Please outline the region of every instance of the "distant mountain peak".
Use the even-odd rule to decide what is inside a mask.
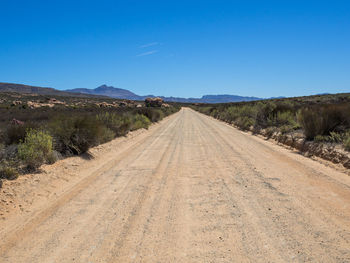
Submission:
[[[121,90],[118,88],[116,88],[112,86],[109,86],[105,84],[104,84],[100,86],[95,89],[96,90],[112,90],[116,89],[117,90]]]
[[[236,95],[230,95],[225,94],[221,95],[205,95],[200,98],[188,98],[170,97],[158,96],[166,101],[173,102],[196,103],[217,103],[236,102],[257,100],[261,100],[261,98],[253,97],[244,97]],[[80,89],[66,90],[72,92],[76,92],[90,94],[101,95],[108,96],[114,98],[134,100],[143,100],[148,97],[157,97],[154,95],[140,96],[128,90],[114,87],[104,84],[94,89]]]
[[[94,89],[76,89],[66,90],[69,92],[76,92],[80,93],[89,94],[101,95],[110,97],[115,98],[126,99],[135,100],[139,100],[139,96],[130,91],[125,89],[117,88],[104,84]]]

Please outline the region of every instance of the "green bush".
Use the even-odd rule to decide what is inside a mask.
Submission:
[[[141,114],[146,116],[151,122],[155,122],[159,121],[163,119],[165,115],[162,109],[156,108],[143,108],[138,111],[138,114]]]
[[[87,152],[90,148],[99,144],[105,142],[114,138],[114,133],[102,123],[97,120],[95,116],[83,116],[83,117],[59,118],[52,121],[49,125],[49,129],[54,138],[54,143],[55,149],[59,152],[63,154],[79,154]]]
[[[132,117],[132,121],[131,130],[136,130],[141,128],[145,128],[147,129],[151,123],[149,119],[144,115],[137,114]]]
[[[15,168],[9,167],[5,167],[0,169],[0,179],[14,180],[18,178],[18,172]]]
[[[115,134],[112,130],[107,127],[103,125],[100,128],[100,136],[99,143],[105,143],[114,139],[115,138]]]
[[[259,127],[265,128],[269,126],[274,126],[274,121],[276,113],[276,109],[277,105],[272,102],[258,102],[256,106],[250,106],[251,108],[255,108],[256,113],[255,116],[255,120],[256,120],[255,124]]]
[[[39,166],[47,161],[47,156],[52,153],[53,145],[52,137],[47,133],[43,131],[32,130],[28,130],[24,142],[20,143],[18,147],[18,156],[27,166],[29,168],[35,169],[39,167]]]
[[[121,136],[126,135],[131,128],[131,117],[125,114],[119,114],[106,112],[104,113],[98,114],[96,117],[97,120],[101,122],[108,128],[115,133],[115,136]]]
[[[275,126],[288,126],[297,127],[298,125],[296,121],[295,115],[291,112],[290,111],[286,111],[284,112],[277,112],[275,124]]]
[[[252,118],[245,116],[241,117],[240,117],[236,120],[235,124],[240,128],[244,130],[249,130],[253,125],[254,127],[255,122],[256,121]]]
[[[339,110],[337,106],[331,105],[321,107],[305,108],[300,110],[298,114],[298,121],[302,128],[307,139],[314,139],[318,135],[329,135],[331,131],[333,131],[338,125],[342,123],[342,114]]]
[[[233,123],[242,129],[247,130],[251,127],[255,125],[256,115],[257,114],[256,107],[254,107],[243,105],[245,106],[232,106],[225,109],[224,108],[222,112],[218,113],[217,112],[217,117],[220,119],[229,123]]]

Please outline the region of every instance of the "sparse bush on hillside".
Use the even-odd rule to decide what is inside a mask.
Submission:
[[[51,154],[53,149],[52,137],[47,133],[43,131],[32,130],[28,130],[24,142],[20,143],[18,147],[18,156],[24,163],[28,168],[35,169],[39,167],[39,166],[47,161],[47,156]]]

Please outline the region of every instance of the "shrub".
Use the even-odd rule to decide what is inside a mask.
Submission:
[[[283,134],[289,133],[293,131],[293,126],[289,125],[283,125],[279,127],[280,132]]]
[[[65,118],[62,116],[60,116],[51,121],[48,126],[50,133],[53,137],[54,145],[54,149],[63,154],[73,153],[72,152],[72,146],[71,137],[74,132],[74,123],[73,118]]]
[[[6,130],[5,135],[6,144],[8,145],[12,144],[16,144],[25,139],[26,132],[27,128],[23,125],[19,125],[13,126],[15,125],[9,125]]]
[[[96,117],[97,120],[101,122],[108,128],[115,133],[115,136],[122,136],[126,134],[130,130],[131,126],[131,118],[125,114],[119,114],[106,112],[104,113],[98,114]]]
[[[298,116],[298,121],[302,127],[305,135],[307,139],[314,139],[318,135],[329,135],[331,131],[333,131],[338,125],[342,123],[341,115],[339,112],[337,107],[333,106],[324,106],[322,107],[305,108],[299,111]]]
[[[216,118],[217,117],[220,119],[229,123],[234,123],[239,116],[240,118],[239,108],[237,107],[228,107],[227,109],[222,112],[216,114]]]
[[[163,113],[162,109],[152,108],[144,108],[140,110],[139,109],[138,114],[146,115],[145,116],[152,122],[156,122],[162,120],[164,117],[164,111]]]
[[[241,117],[240,117],[236,120],[235,124],[240,128],[244,130],[249,130],[251,126],[254,126],[255,122],[255,120],[249,117],[245,116]]]
[[[272,102],[262,103],[264,102],[259,102],[255,107],[255,112],[256,112],[255,116],[256,121],[256,125],[260,127],[265,128],[273,125],[273,121],[275,117],[276,113],[275,109],[276,109],[277,105]]]
[[[267,133],[265,133],[268,138],[271,138],[276,131],[276,127],[269,127],[267,128],[266,128],[265,132]]]
[[[133,116],[132,121],[131,130],[136,130],[141,128],[145,128],[147,129],[151,123],[149,119],[144,115],[136,114],[138,115]]]
[[[344,139],[344,134],[340,134],[335,132],[330,132],[330,135],[319,135],[315,136],[314,140],[318,142],[323,142],[338,143],[342,142]]]
[[[350,151],[350,133],[348,133],[343,143],[344,147],[347,151]]]
[[[0,160],[2,160],[5,156],[5,145],[1,143],[0,144]]]
[[[46,159],[48,164],[52,164],[55,163],[58,159],[59,161],[59,153],[55,151],[52,151],[51,153],[47,155]]]
[[[26,123],[22,125],[12,125],[12,124],[8,126],[5,132],[5,140],[7,145],[13,144],[17,144],[24,140],[26,135],[27,130],[32,129],[34,129],[39,126],[32,123]]]
[[[0,179],[14,180],[18,178],[18,171],[15,169],[11,167],[3,167],[5,168],[1,168],[0,173]]]
[[[28,168],[35,169],[39,167],[39,166],[47,161],[47,156],[52,153],[53,144],[52,137],[47,133],[43,131],[32,130],[28,130],[27,134],[24,141],[18,147],[18,157],[26,164]]]
[[[289,111],[284,111],[286,112],[277,112],[275,123],[276,126],[289,126],[296,127],[298,126],[293,113]]]
[[[85,116],[81,117],[63,118],[62,117],[52,121],[49,125],[49,129],[54,138],[54,143],[55,149],[59,152],[63,154],[79,154],[87,152],[90,148],[97,145],[101,143],[107,142],[115,137],[115,133],[110,129],[104,125],[101,121],[97,120],[95,116]]]
[[[115,133],[110,129],[105,126],[102,125],[100,128],[100,138],[99,143],[103,143],[113,140],[115,137]]]

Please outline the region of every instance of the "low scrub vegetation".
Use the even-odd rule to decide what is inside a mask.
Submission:
[[[109,141],[119,136],[124,136],[130,131],[149,127],[152,122],[156,122],[181,109],[175,105],[167,105],[167,107],[146,107],[140,103],[130,102],[108,101],[108,104],[100,101],[90,101],[86,99],[74,99],[74,104],[60,104],[53,107],[46,107],[34,108],[24,107],[24,102],[14,106],[4,99],[4,103],[0,105],[0,179],[15,179],[21,173],[39,168],[42,164],[55,162],[58,158],[85,153],[92,147]],[[71,97],[66,99],[73,100]]]
[[[331,135],[331,132],[337,131],[337,130],[341,131],[342,127],[347,127],[350,125],[349,121],[350,105],[348,104],[341,104],[339,105],[322,105],[310,107],[302,108],[298,113],[298,120],[302,127],[304,131],[305,135],[307,139],[313,139],[317,136]]]
[[[233,124],[243,130],[250,130],[256,132],[264,130],[267,135],[275,133],[289,133],[302,132],[307,140],[314,140],[319,142],[338,143],[343,143],[345,150],[350,150],[350,98],[349,94],[338,94],[336,95],[315,96],[296,98],[268,100],[249,102],[218,104],[208,105],[209,104],[196,105],[192,105],[192,108],[198,111],[229,123]]]
[[[34,130],[28,130],[25,137],[25,140],[19,144],[18,149],[18,156],[24,163],[27,167],[31,169],[35,169],[39,167],[39,166],[47,161],[48,156],[52,154],[53,148],[53,138],[47,132]]]
[[[0,169],[0,179],[4,179],[11,180],[17,179],[18,175],[18,172],[15,168],[7,166],[5,166]]]

